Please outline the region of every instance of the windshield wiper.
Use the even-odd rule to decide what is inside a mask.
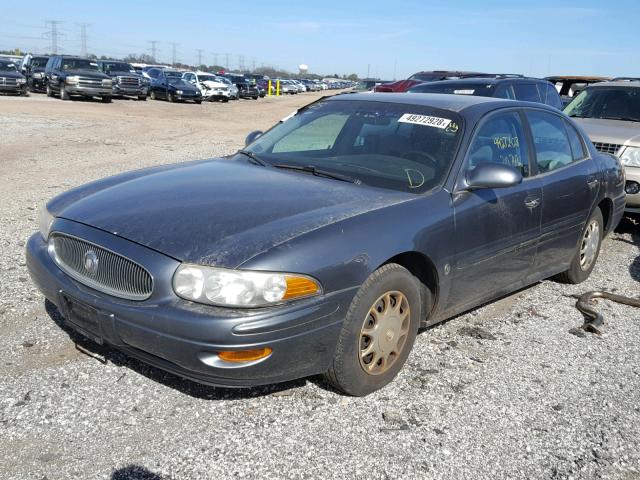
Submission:
[[[293,170],[307,172],[317,176],[328,178],[351,183],[357,183],[356,179],[349,176],[330,172],[325,170],[319,169],[311,165],[301,166],[297,165],[281,164],[272,165],[276,168]]]
[[[261,159],[252,152],[247,150],[240,150],[236,153],[244,155],[249,158],[249,161],[254,164],[257,165],[265,167],[269,165],[271,165],[270,164]]]

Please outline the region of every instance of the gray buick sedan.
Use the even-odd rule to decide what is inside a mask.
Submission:
[[[586,280],[596,263],[602,239],[618,222],[625,208],[624,172],[616,157],[596,151],[581,129],[563,113],[540,104],[477,97],[419,94],[342,94],[310,104],[266,131],[250,133],[245,149],[230,157],[171,165],[122,174],[82,186],[52,199],[40,213],[40,231],[29,239],[26,259],[32,278],[46,297],[57,306],[68,325],[96,342],[108,344],[150,364],[198,382],[214,385],[244,387],[321,374],[335,387],[351,395],[365,395],[386,385],[397,375],[409,355],[418,330],[549,276],[573,284]]]

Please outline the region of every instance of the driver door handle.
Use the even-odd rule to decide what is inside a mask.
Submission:
[[[538,207],[540,204],[540,198],[538,197],[529,197],[525,199],[524,203],[527,208],[531,208],[532,209]]]
[[[597,186],[598,182],[598,181],[597,177],[593,176],[592,176],[588,178],[587,183],[588,187],[592,189],[593,188]]]

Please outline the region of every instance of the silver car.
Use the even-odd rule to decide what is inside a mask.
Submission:
[[[619,81],[598,83],[589,86],[578,95],[565,109],[565,113],[574,118],[583,128],[599,151],[616,155],[624,166],[626,177],[625,191],[627,195],[626,212],[640,214],[640,81]]]

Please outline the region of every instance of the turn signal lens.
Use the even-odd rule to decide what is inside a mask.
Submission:
[[[303,277],[285,276],[286,286],[286,290],[283,297],[284,300],[314,295],[319,293],[319,287],[317,283],[308,278]]]
[[[263,348],[250,350],[232,351],[224,351],[218,352],[218,355],[221,360],[228,362],[249,362],[259,360],[268,357],[272,353],[272,349],[269,347],[265,347]]]

